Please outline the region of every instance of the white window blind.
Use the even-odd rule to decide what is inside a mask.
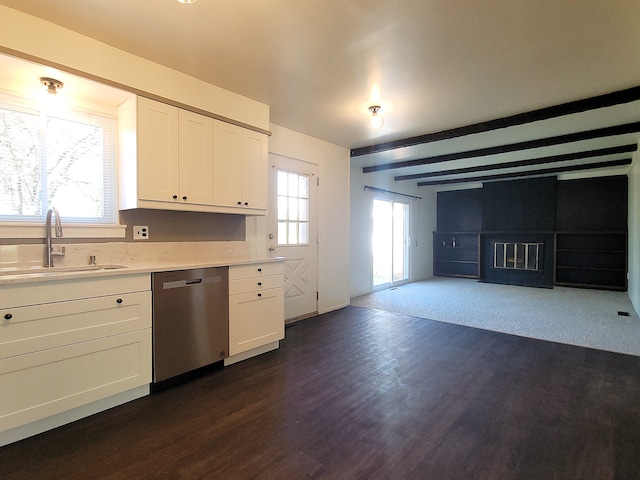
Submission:
[[[87,223],[116,224],[115,173],[115,137],[116,123],[115,118],[81,111],[49,111],[39,110],[37,105],[17,101],[12,97],[0,97],[0,222],[43,222],[50,206],[56,206],[65,223]]]

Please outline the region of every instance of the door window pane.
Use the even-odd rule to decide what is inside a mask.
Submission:
[[[287,172],[282,171],[278,171],[277,174],[277,195],[280,196],[287,196],[288,192]]]
[[[299,195],[299,186],[298,177],[300,176],[294,173],[289,173],[288,176],[288,195],[291,197],[298,197]]]
[[[299,198],[299,220],[304,221],[308,221],[309,219],[309,201],[310,200],[301,198],[300,200]]]
[[[298,226],[299,226],[299,243],[302,244],[307,244],[309,243],[308,232],[308,223],[302,222],[300,222]]]
[[[299,220],[298,207],[298,203],[299,205],[298,199],[296,198],[289,197],[289,203],[288,220],[292,221],[296,221]]]
[[[297,244],[299,243],[298,238],[298,227],[297,223],[293,222],[289,222],[287,226],[288,232],[288,244],[292,245]]]
[[[300,175],[302,176],[298,176],[298,180],[299,190],[298,194],[300,198],[308,198],[309,196],[309,178],[306,176]]]
[[[304,245],[309,244],[309,224],[309,177],[305,175],[300,175],[296,173],[283,171],[278,171],[276,176],[278,184],[276,189],[278,193],[277,201],[278,235],[278,245]]]

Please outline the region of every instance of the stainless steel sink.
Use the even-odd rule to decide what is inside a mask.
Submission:
[[[66,273],[94,271],[110,270],[128,268],[123,265],[83,265],[81,266],[71,266],[49,267],[12,267],[0,268],[0,276],[11,275],[32,275],[36,274],[40,275],[45,274]]]

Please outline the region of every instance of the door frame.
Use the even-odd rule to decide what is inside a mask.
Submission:
[[[313,228],[310,228],[309,246],[314,248],[314,263],[313,267],[314,271],[315,294],[313,299],[314,305],[313,311],[289,318],[285,318],[285,323],[289,323],[316,315],[318,312],[318,294],[319,268],[318,258],[319,254],[318,241],[318,230],[319,226],[318,211],[318,191],[319,165],[315,163],[289,156],[277,153],[269,152],[268,156],[269,162],[268,212],[265,221],[265,233],[266,249],[270,256],[280,256],[277,249],[282,247],[277,246],[277,239],[270,239],[269,236],[272,232],[277,236],[277,205],[273,205],[276,197],[277,184],[275,176],[272,171],[275,167],[275,159],[280,159],[286,162],[292,162],[308,166],[313,172],[310,176],[310,183],[309,188],[314,190],[313,203],[310,204],[310,223],[313,223]],[[272,252],[269,247],[275,240],[276,250]],[[286,291],[285,293],[285,304],[286,302]],[[296,169],[291,169],[292,173]],[[316,180],[312,180],[314,176]]]

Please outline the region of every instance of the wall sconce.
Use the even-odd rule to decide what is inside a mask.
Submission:
[[[379,113],[382,108],[378,105],[373,105],[368,108],[370,113],[369,124],[370,128],[375,129],[379,129],[384,125],[384,121],[382,117]]]
[[[52,95],[56,95],[57,93],[57,89],[59,89],[63,87],[64,86],[63,82],[62,82],[58,80],[46,77],[41,77],[40,82],[47,87],[47,93],[51,94]]]

